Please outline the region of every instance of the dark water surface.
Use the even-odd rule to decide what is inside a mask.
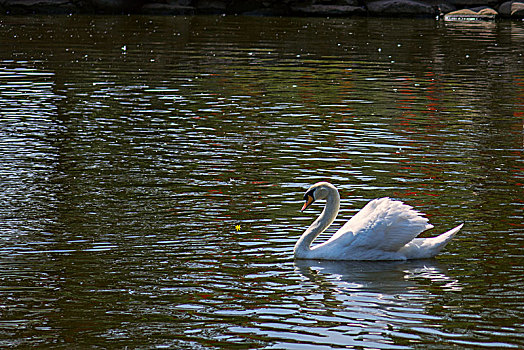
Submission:
[[[317,19],[222,17],[71,17],[2,17],[0,25],[0,347],[118,348],[229,349],[339,349],[524,348],[524,235],[523,210],[524,22],[468,24],[403,19]],[[293,262],[292,251],[295,241],[321,210],[320,204],[300,214],[303,192],[318,180],[329,180],[340,188],[343,203],[337,227],[373,197],[388,196],[400,199],[426,213],[435,227],[430,236],[465,221],[464,229],[436,260],[406,262]]]

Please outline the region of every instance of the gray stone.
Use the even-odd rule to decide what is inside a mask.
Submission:
[[[498,0],[449,0],[449,3],[453,5],[459,7],[457,8],[465,7],[469,8],[477,6],[495,6],[498,2]]]
[[[357,0],[314,0],[312,4],[315,5],[328,5],[347,6],[359,6],[359,1]]]
[[[509,17],[514,18],[524,18],[524,2],[516,1],[509,1],[502,3],[499,7],[499,12],[501,16],[509,18]]]
[[[308,16],[323,16],[336,17],[349,16],[357,14],[364,14],[365,12],[364,8],[357,6],[326,5],[311,5],[307,6],[292,6],[292,12],[297,15]]]
[[[214,0],[197,0],[195,6],[197,9],[199,13],[208,14],[221,14],[226,13],[228,5],[226,1]]]
[[[193,0],[169,0],[165,1],[162,1],[170,5],[185,6],[192,6]]]
[[[445,15],[444,18],[445,21],[463,21],[494,20],[498,13],[494,9],[485,7],[481,7],[480,9],[463,9],[451,12]]]
[[[367,4],[368,11],[372,14],[376,15],[399,16],[413,15],[418,16],[431,16],[437,14],[437,8],[431,5],[424,3],[416,1],[408,0],[381,0],[379,1],[371,2]]]
[[[67,0],[6,0],[1,3],[2,9],[5,12],[12,14],[30,14],[34,13],[49,14],[66,14],[79,12],[78,11],[77,7]]]
[[[280,16],[289,14],[289,8],[284,2],[280,1],[276,1],[270,2],[271,1],[249,0],[233,0],[228,4],[227,11],[229,13],[236,14],[240,14],[254,16]]]
[[[258,15],[262,15],[270,12],[267,10],[272,10],[276,8],[276,4],[265,4],[261,1],[255,0],[232,0],[228,5],[227,9],[228,13]]]
[[[438,9],[440,13],[441,14],[445,14],[456,10],[456,7],[448,3],[440,3],[442,4],[438,4]]]
[[[194,7],[188,6],[183,6],[175,4],[171,4],[167,3],[168,4],[156,3],[151,3],[143,6],[139,11],[144,14],[157,15],[192,15],[196,12]]]
[[[133,11],[142,6],[147,0],[91,0],[89,1],[99,12],[108,13],[120,13]]]

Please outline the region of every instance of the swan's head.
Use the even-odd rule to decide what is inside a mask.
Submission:
[[[302,212],[306,209],[317,200],[325,199],[328,197],[329,193],[333,191],[337,191],[335,187],[331,184],[327,182],[318,182],[309,188],[304,195],[305,202],[301,210]]]

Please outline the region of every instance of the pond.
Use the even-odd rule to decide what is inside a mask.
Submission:
[[[428,19],[380,19],[260,18],[228,16],[174,17],[114,16],[0,17],[0,285],[0,343],[1,347],[232,349],[301,349],[374,348],[379,349],[524,348],[524,237],[523,210],[524,22],[446,23]],[[426,214],[435,228],[422,235],[435,235],[464,222],[465,226],[436,259],[404,262],[361,262],[293,261],[293,246],[302,232],[320,214],[322,204],[300,213],[306,188],[323,179],[337,185],[342,196],[340,216],[319,240],[327,238],[372,198],[387,196],[404,201]]]

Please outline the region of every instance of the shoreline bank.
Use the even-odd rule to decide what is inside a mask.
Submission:
[[[366,1],[361,0],[226,0],[0,0],[0,14],[13,15],[44,14],[134,14],[157,15],[190,15],[213,14],[266,16],[334,17],[369,16],[382,17],[443,17],[448,20],[491,20],[499,18],[524,19],[524,1],[468,0],[385,0]]]

